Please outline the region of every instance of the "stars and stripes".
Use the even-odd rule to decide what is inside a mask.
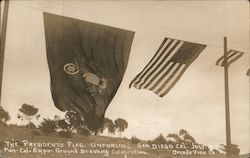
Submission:
[[[153,92],[159,96],[162,97],[168,93],[174,86],[189,66],[199,55],[206,46],[206,45],[199,44],[170,38],[165,38],[161,44],[157,51],[151,60],[147,65],[130,83],[129,87],[134,87],[138,89],[147,89]]]
[[[227,53],[227,65],[229,68],[230,64],[231,64],[235,61],[239,59],[244,53],[236,50],[230,49]],[[224,55],[222,56],[216,61],[216,65],[219,66],[225,66],[225,59]]]

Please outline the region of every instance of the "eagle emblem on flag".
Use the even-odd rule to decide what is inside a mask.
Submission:
[[[80,72],[79,71],[79,70],[75,64],[71,63],[66,63],[68,64],[65,64],[63,68],[65,72],[66,73],[70,75],[74,75]]]

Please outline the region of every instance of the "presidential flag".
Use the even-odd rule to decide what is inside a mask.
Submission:
[[[165,38],[161,44],[157,51],[153,57],[143,70],[131,81],[129,87],[134,87],[137,89],[147,89],[154,92],[156,94],[161,97],[165,96],[174,86],[184,73],[190,65],[200,54],[206,46],[206,45],[194,43],[191,42],[174,39],[169,38]]]
[[[229,67],[232,63],[240,58],[244,53],[236,50],[230,49],[231,50],[227,51],[226,57],[227,56],[226,60],[227,58],[227,67]],[[220,66],[224,67],[225,65],[225,57],[224,55],[222,56],[216,61],[216,65],[219,66]]]
[[[120,84],[127,66],[129,56],[133,38],[134,32],[126,30],[89,22],[52,14],[48,13],[44,13],[44,18],[47,58],[50,72],[51,82],[51,92],[54,103],[57,108],[63,111],[76,111],[85,119],[89,129],[95,132],[101,127],[106,109],[113,98]]]

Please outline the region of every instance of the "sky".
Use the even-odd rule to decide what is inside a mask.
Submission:
[[[5,53],[1,104],[11,115],[13,123],[20,123],[17,118],[18,110],[24,102],[39,107],[39,112],[42,117],[48,117],[52,118],[56,115],[65,115],[55,107],[50,93],[50,78],[46,56],[45,39],[43,19],[43,11],[87,21],[98,23],[134,31],[135,34],[126,71],[121,84],[106,113],[106,117],[113,119],[122,118],[128,121],[129,127],[123,135],[127,137],[135,136],[142,139],[153,139],[161,133],[165,136],[170,133],[176,133],[181,129],[185,129],[200,143],[218,148],[220,144],[225,144],[225,116],[224,93],[224,75],[223,68],[215,65],[216,60],[223,54],[223,36],[228,37],[228,47],[234,49],[245,52],[244,56],[230,66],[229,71],[231,126],[232,144],[238,144],[243,154],[249,151],[250,128],[249,119],[249,77],[245,75],[249,67],[249,6],[248,1],[93,1],[41,0],[31,1],[27,0],[17,1],[10,0],[10,3],[6,47]],[[133,88],[129,89],[128,86],[132,79],[142,70],[152,57],[165,37],[178,39],[205,44],[208,46],[188,69],[170,92],[162,98],[147,90],[137,90]]]

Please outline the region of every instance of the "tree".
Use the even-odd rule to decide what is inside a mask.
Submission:
[[[117,118],[119,119],[116,119],[114,123],[115,123],[115,127],[116,127],[119,133],[119,137],[121,137],[122,133],[122,132],[126,131],[124,130],[128,128],[128,124],[127,121],[121,118]]]
[[[196,142],[194,138],[184,129],[181,129],[178,134],[168,134],[167,137],[166,137],[169,143],[180,144],[184,144],[188,147],[190,147],[193,145],[191,144],[196,144]]]
[[[182,129],[179,131],[179,135],[182,140],[184,143],[189,144],[196,143],[195,139],[184,129]]]
[[[61,137],[68,138],[72,137],[73,134],[71,128],[70,129],[71,125],[64,119],[59,119],[61,118],[57,115],[56,114],[53,121],[55,122],[56,126],[56,131],[58,132],[58,136]]]
[[[58,134],[59,137],[70,138],[71,138],[73,134],[71,130],[66,130],[68,131],[59,131]]]
[[[235,144],[231,144],[230,153],[232,156],[239,156],[240,150],[238,146],[238,145]]]
[[[181,141],[181,139],[179,135],[177,134],[168,134],[167,137],[169,141],[179,144]]]
[[[35,124],[31,122],[32,123],[30,123],[24,127],[27,127],[25,128],[36,129],[37,128]]]
[[[89,130],[85,128],[79,128],[78,131],[79,134],[83,136],[89,136],[91,134]]]
[[[220,151],[219,151],[216,149],[211,150],[217,155],[221,154]]]
[[[47,135],[55,132],[57,127],[56,124],[56,122],[55,121],[48,118],[49,119],[44,119],[43,122],[41,122],[40,126],[39,124],[39,129],[44,133]]]
[[[39,119],[40,115],[36,113],[38,113],[38,108],[37,108],[32,105],[27,104],[23,104],[21,108],[18,110],[22,113],[20,114],[22,115],[18,114],[18,118],[22,120],[27,120],[28,122],[28,127],[30,127],[31,121],[34,118]]]
[[[70,127],[70,123],[69,125],[64,119],[59,119],[61,120],[58,120],[56,124],[57,124],[57,127],[59,130],[68,131]]]
[[[184,129],[181,129],[178,134],[168,134],[166,138],[167,138],[167,143],[171,144],[175,147],[173,148],[176,149],[176,144],[183,144],[189,149],[190,149],[194,146],[192,145],[201,145],[203,144],[198,144],[194,138],[194,137],[190,135],[188,131]],[[202,146],[204,147],[196,150],[207,152],[206,153],[209,151],[209,147],[204,145]],[[180,150],[185,150],[184,148],[182,149],[177,149]]]
[[[115,134],[115,129],[116,131],[115,125],[112,120],[108,118],[104,118],[103,124],[99,131],[102,133],[103,133],[103,132],[106,128],[108,132],[108,136],[111,134]]]
[[[2,123],[3,126],[5,124],[6,126],[6,122],[10,120],[10,116],[8,112],[4,110],[2,106],[0,106],[0,127]]]
[[[163,135],[161,133],[159,136],[155,138],[152,142],[156,144],[163,144],[167,142]]]
[[[133,136],[130,140],[131,143],[134,144],[139,144],[137,143],[141,142],[141,140],[135,136]]]
[[[229,148],[229,150],[228,147],[226,145],[222,144],[220,146],[220,150],[224,153],[225,153],[226,155],[227,151],[230,153],[227,153],[231,156],[232,156],[236,157],[239,156],[240,150],[238,146],[239,145],[233,144],[232,143],[230,147]]]
[[[66,121],[69,122],[69,125],[72,130],[76,130],[77,131],[81,129],[86,127],[86,122],[84,118],[82,117],[81,116],[78,112],[71,110],[70,110],[66,112],[65,117]]]

